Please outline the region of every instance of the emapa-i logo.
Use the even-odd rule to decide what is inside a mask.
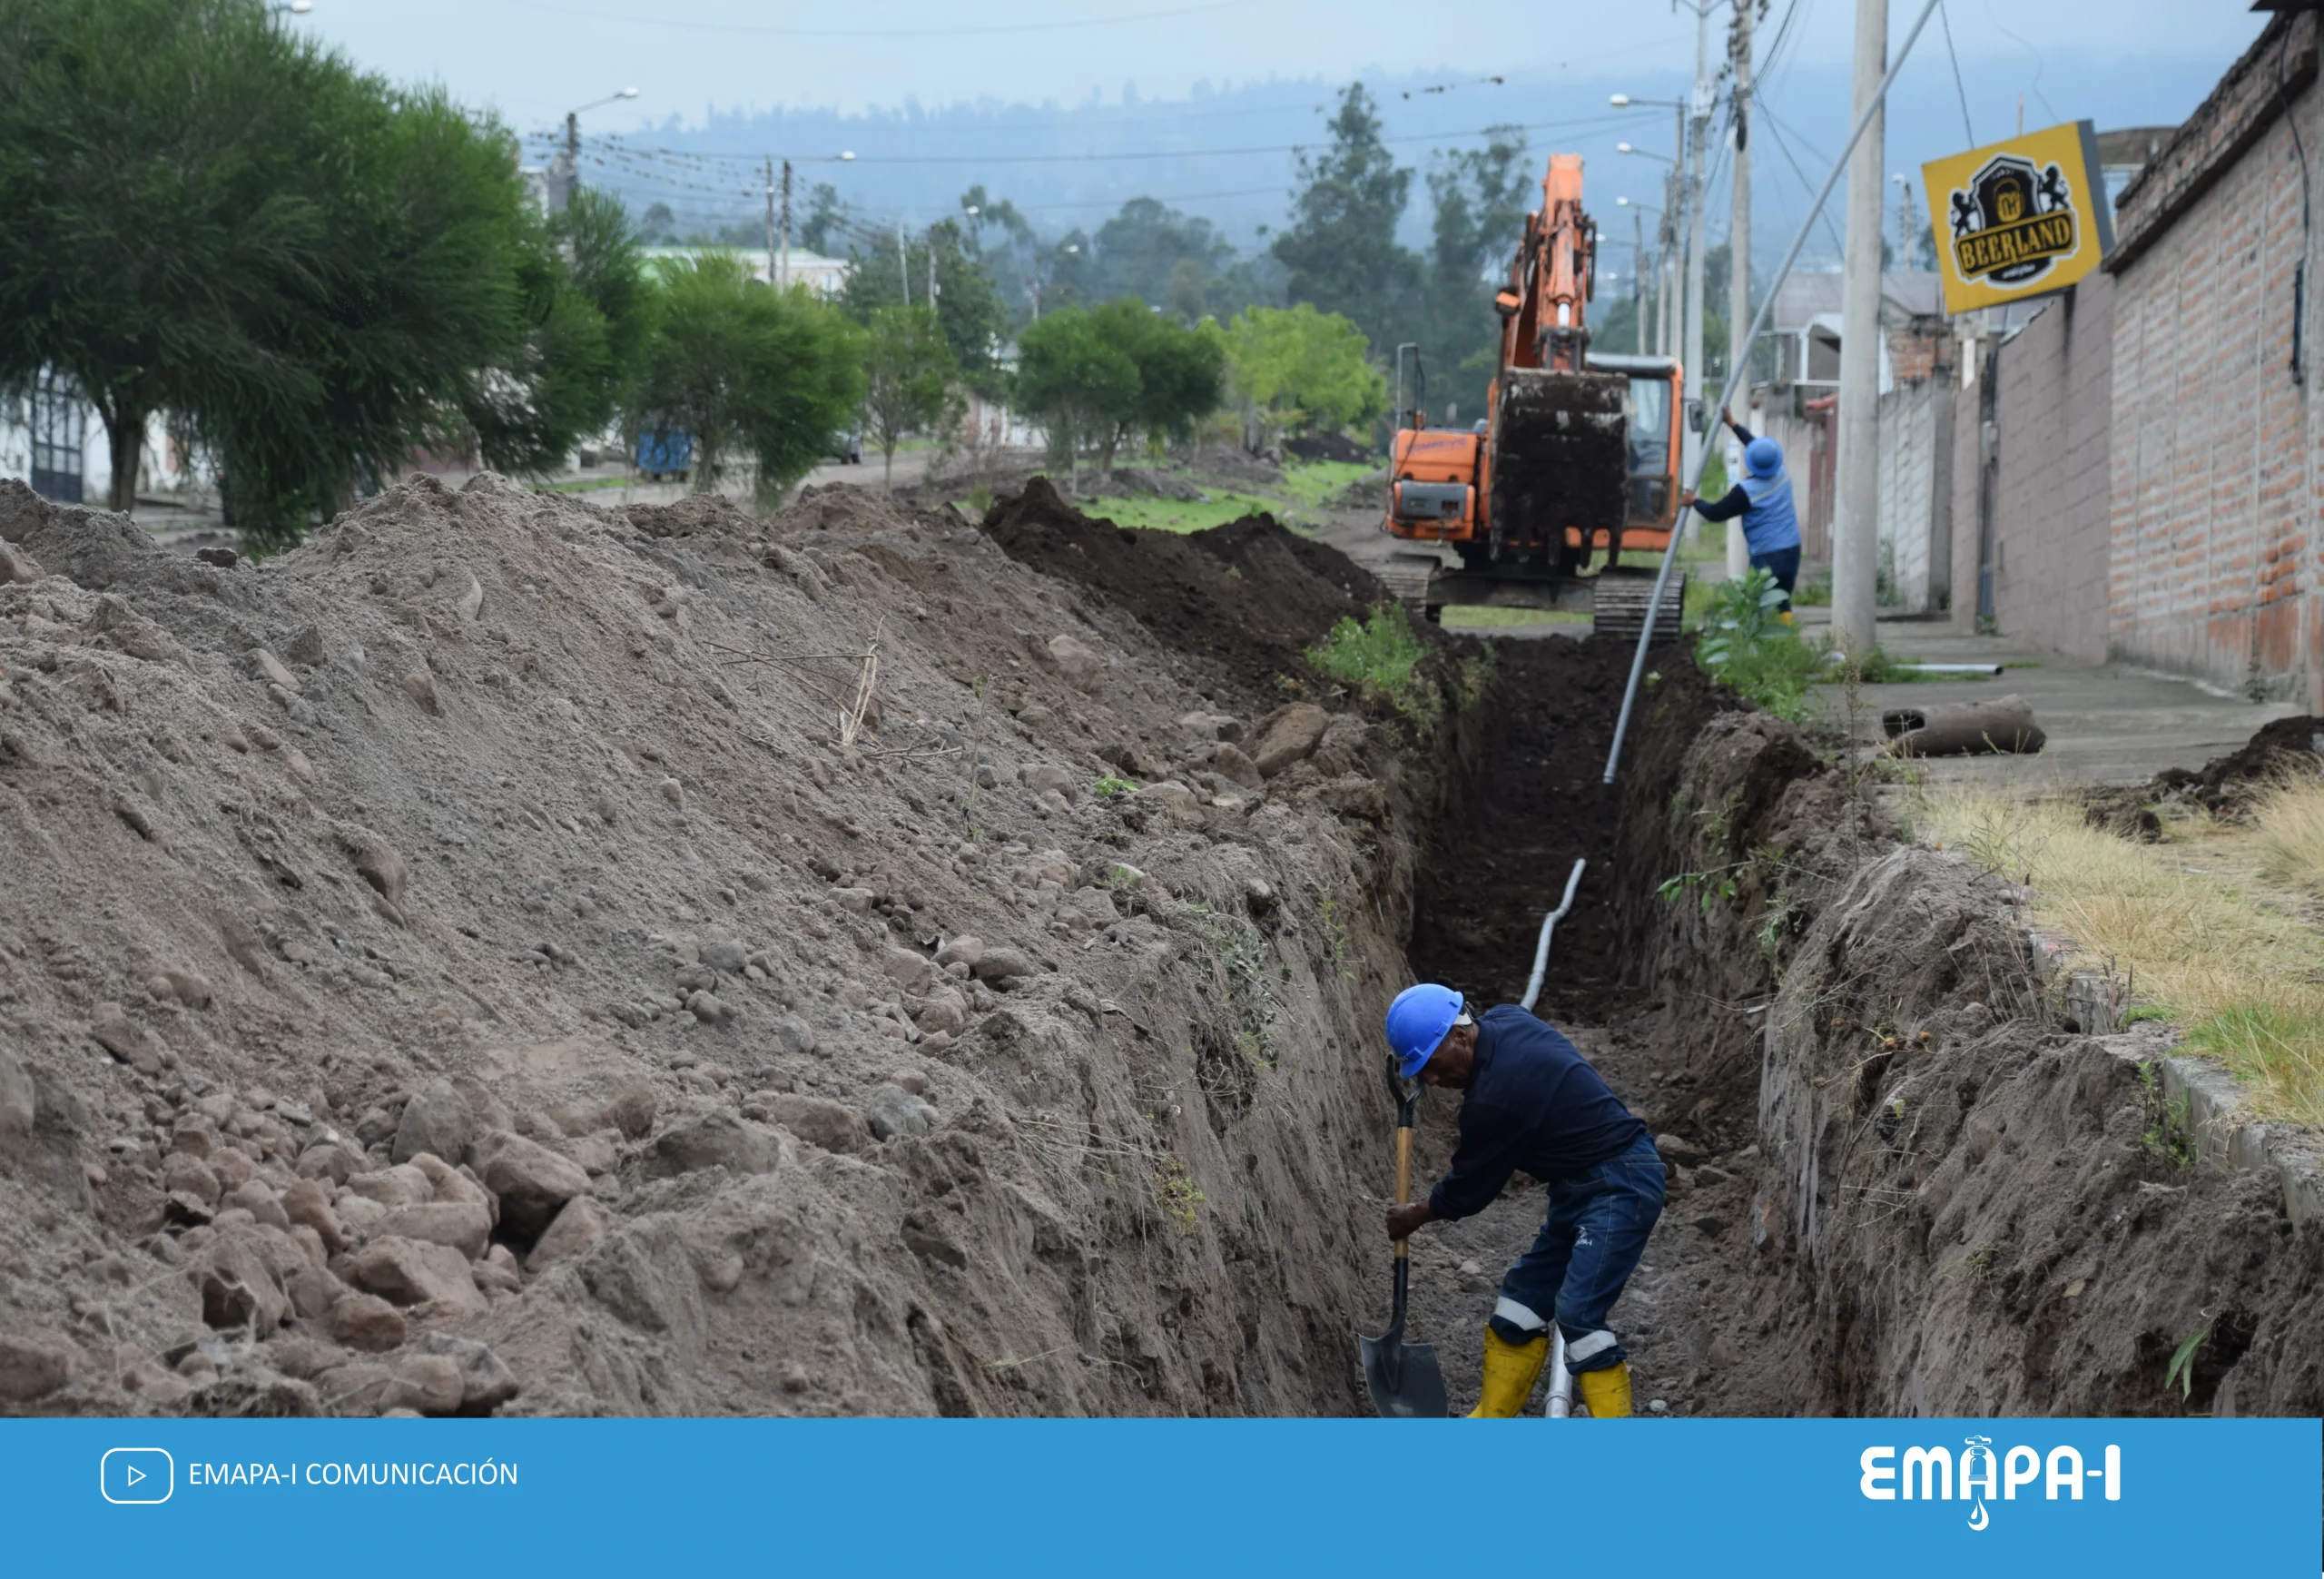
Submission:
[[[2071,203],[2072,189],[2059,163],[2052,163],[2038,171],[2033,160],[2004,153],[1988,161],[1964,187],[1952,190],[1949,200],[1952,252],[1961,279],[2017,289],[2041,278],[2078,250],[2076,218]]]
[[[1892,1446],[1868,1446],[1859,1455],[1861,1494],[1869,1500],[1972,1501],[1974,1505],[1966,1521],[1971,1530],[1984,1531],[1991,1525],[1991,1503],[2017,1501],[2020,1491],[2041,1487],[2044,1500],[2083,1500],[2086,1483],[2099,1481],[2106,1502],[2121,1501],[2121,1448],[2107,1444],[2097,1466],[2086,1467],[2079,1450],[2070,1446],[2053,1446],[2046,1455],[2029,1446],[2014,1446],[1996,1456],[1991,1436],[1968,1436],[1957,1460],[1947,1446],[1897,1448]]]

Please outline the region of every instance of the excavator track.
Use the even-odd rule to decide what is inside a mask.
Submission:
[[[1439,559],[1432,556],[1394,555],[1375,567],[1375,574],[1410,617],[1415,619],[1430,618],[1427,596],[1432,577],[1441,567]]]
[[[1643,628],[1654,586],[1654,577],[1608,572],[1600,574],[1593,583],[1593,636],[1634,643]],[[1681,634],[1687,577],[1681,573],[1670,578],[1656,617],[1655,646],[1677,641]]]

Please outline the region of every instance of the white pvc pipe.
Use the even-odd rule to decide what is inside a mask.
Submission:
[[[1561,1331],[1553,1321],[1551,1325],[1552,1341],[1549,1363],[1551,1374],[1542,1417],[1552,1419],[1571,1418],[1573,1378],[1566,1365],[1566,1346]]]
[[[1586,860],[1577,859],[1573,865],[1560,905],[1546,915],[1541,928],[1530,978],[1520,1005],[1530,1012],[1533,1008],[1542,985],[1554,925],[1571,911],[1586,864]]]

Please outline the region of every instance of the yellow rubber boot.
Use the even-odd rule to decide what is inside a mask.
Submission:
[[[1581,1400],[1592,1418],[1620,1418],[1631,1416],[1631,1385],[1629,1368],[1625,1360],[1609,1367],[1581,1373],[1576,1378]]]
[[[1797,625],[1793,610],[1786,609],[1778,612],[1775,617],[1777,623],[1788,627]]]
[[[1482,1396],[1469,1418],[1513,1418],[1520,1415],[1547,1357],[1551,1343],[1546,1333],[1523,1345],[1509,1343],[1488,1327],[1484,1337]]]

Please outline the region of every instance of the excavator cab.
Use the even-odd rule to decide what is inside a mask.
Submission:
[[[1590,372],[1622,375],[1627,381],[1623,397],[1625,485],[1620,550],[1659,557],[1666,549],[1677,521],[1683,410],[1681,369],[1676,360],[1665,357],[1592,354],[1586,360]],[[1567,528],[1568,546],[1593,554],[1615,552],[1613,535],[1602,528],[1591,532],[1586,544],[1579,528]]]

